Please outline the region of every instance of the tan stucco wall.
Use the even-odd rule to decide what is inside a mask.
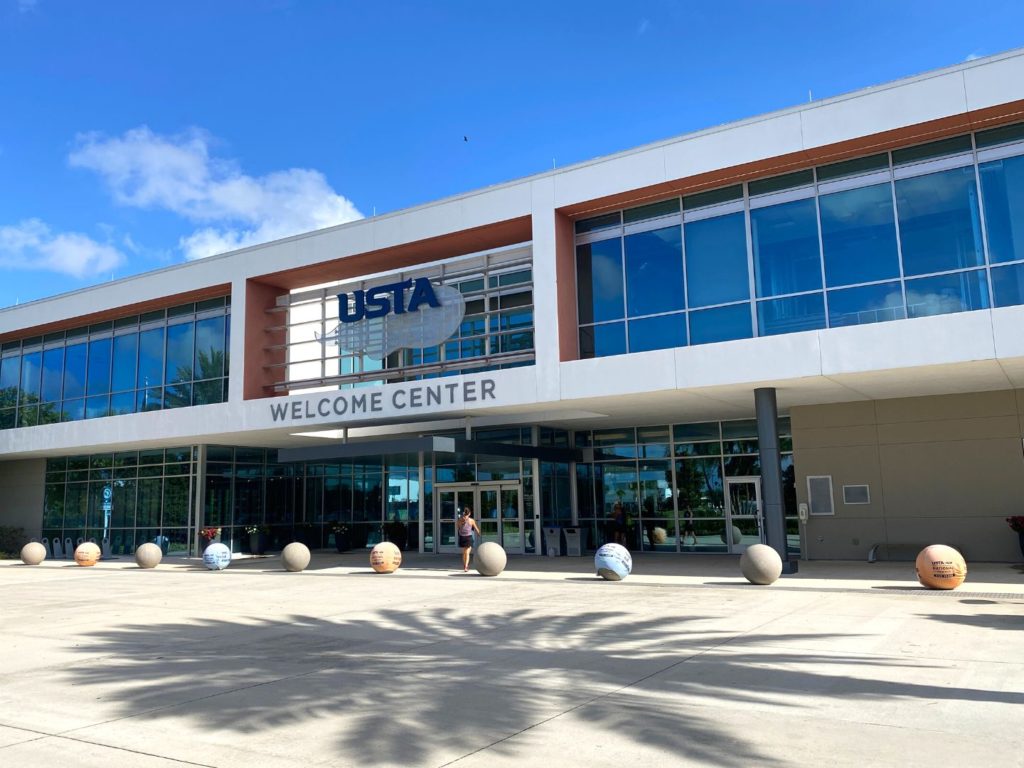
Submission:
[[[832,475],[834,517],[811,516],[803,530],[804,556],[812,559],[865,558],[872,544],[909,544],[946,543],[961,547],[969,561],[1019,561],[1018,540],[1003,518],[1024,513],[1024,391],[1006,391],[860,402],[820,406],[794,407],[791,412],[798,502],[807,502],[807,476]],[[870,505],[844,505],[843,485],[866,484],[870,486]],[[893,547],[893,557],[906,559],[908,549]]]
[[[23,528],[28,538],[40,538],[44,499],[44,485],[46,462],[44,458],[12,461],[0,462],[0,525]]]

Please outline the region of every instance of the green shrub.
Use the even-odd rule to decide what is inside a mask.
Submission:
[[[9,526],[0,526],[0,559],[14,559],[20,557],[20,550],[28,540],[24,530],[21,528]]]

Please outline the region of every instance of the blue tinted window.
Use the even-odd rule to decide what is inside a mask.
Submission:
[[[817,219],[814,199],[807,199],[751,210],[751,226],[757,296],[773,296],[812,290],[821,287],[821,267],[819,249]]]
[[[1024,259],[1024,157],[1017,157],[981,164],[980,169],[990,258],[990,262],[1002,262]]]
[[[71,400],[65,400],[62,405],[62,421],[70,421],[81,420],[85,418],[84,405],[84,399],[79,398]]]
[[[826,282],[830,286],[848,285],[899,277],[899,264],[891,188],[888,183],[821,196],[819,200]]]
[[[3,397],[1,406],[12,406],[16,404],[17,393],[20,385],[20,366],[21,360],[20,355],[13,355],[0,359],[0,391]]]
[[[1024,264],[1015,264],[1015,265],[993,268],[991,274],[994,297],[993,302],[995,306],[1000,307],[1024,304]]]
[[[87,419],[104,417],[109,415],[109,394],[88,397],[85,402],[85,410]]]
[[[43,354],[43,362],[41,396],[42,402],[55,402],[61,399],[63,372],[64,348],[48,349]]]
[[[622,241],[618,238],[577,247],[577,271],[579,322],[583,324],[621,318],[624,316],[624,294],[622,252]]]
[[[40,392],[41,352],[22,355],[21,378],[21,399],[22,403],[37,401]]]
[[[84,342],[67,347],[65,351],[63,398],[68,399],[84,396],[85,391],[87,346]]]
[[[708,306],[750,299],[745,222],[742,212],[684,224],[687,290],[690,307]]]
[[[165,329],[161,327],[145,331],[139,334],[139,352],[137,382],[137,387],[142,388],[160,384],[163,378],[164,335]]]
[[[629,331],[629,351],[634,352],[685,346],[687,342],[685,314],[680,313],[629,321]]]
[[[750,338],[752,334],[751,308],[749,303],[735,305],[693,312],[689,314],[690,326],[691,344],[704,344],[736,339]]]
[[[828,295],[829,313],[829,325],[833,327],[872,323],[905,318],[905,313],[901,288],[899,281],[874,285],[829,291]]]
[[[196,357],[194,369],[196,379],[206,379],[224,376],[224,339],[225,331],[224,316],[202,319],[196,323]],[[524,310],[522,320],[518,325],[532,327],[532,311]],[[502,315],[502,328],[516,327],[516,323],[510,323],[507,318],[517,315]],[[510,337],[502,337],[503,340]]]
[[[987,284],[984,270],[971,271],[906,281],[906,296],[908,317],[918,317],[984,309],[989,306]]]
[[[625,323],[620,322],[602,325],[580,328],[580,358],[590,358],[621,354],[626,353]]]
[[[190,381],[193,377],[194,347],[194,323],[183,323],[167,327],[167,349],[165,373],[165,384]],[[483,332],[482,321],[479,329],[474,332]]]
[[[111,351],[112,339],[95,340],[89,343],[89,355],[87,385],[87,394],[91,395],[109,392],[110,383]],[[89,410],[87,405],[87,415]]]
[[[131,414],[134,409],[136,396],[134,391],[128,391],[115,394],[111,396],[110,407],[110,414],[114,415]]]
[[[138,346],[138,334],[130,334],[115,337],[113,341],[113,366],[111,391],[118,392],[134,389],[136,380],[136,365]]]
[[[684,309],[684,296],[681,233],[679,225],[657,230],[629,235],[624,238],[627,296],[627,312],[629,316],[652,314]]]
[[[981,232],[978,213],[977,194],[973,166],[896,181],[897,206],[905,275],[925,274],[983,264]]]
[[[773,300],[758,302],[757,310],[760,335],[765,336],[817,329],[825,327],[825,318],[823,297],[822,293],[817,293]]]

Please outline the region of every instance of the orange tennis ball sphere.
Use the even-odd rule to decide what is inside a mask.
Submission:
[[[402,553],[396,545],[390,542],[381,542],[373,547],[370,554],[370,564],[373,570],[379,573],[391,573],[398,569],[402,561]]]
[[[100,548],[95,544],[91,542],[84,542],[76,548],[74,555],[74,559],[79,566],[93,566],[100,559],[101,553]]]
[[[915,565],[918,578],[921,584],[932,589],[954,589],[964,582],[967,574],[967,567],[963,556],[954,548],[944,545],[930,545],[921,551],[917,557]]]

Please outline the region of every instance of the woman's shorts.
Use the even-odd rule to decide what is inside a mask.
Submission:
[[[463,548],[471,547],[473,544],[473,536],[466,536],[458,535],[458,547]]]

